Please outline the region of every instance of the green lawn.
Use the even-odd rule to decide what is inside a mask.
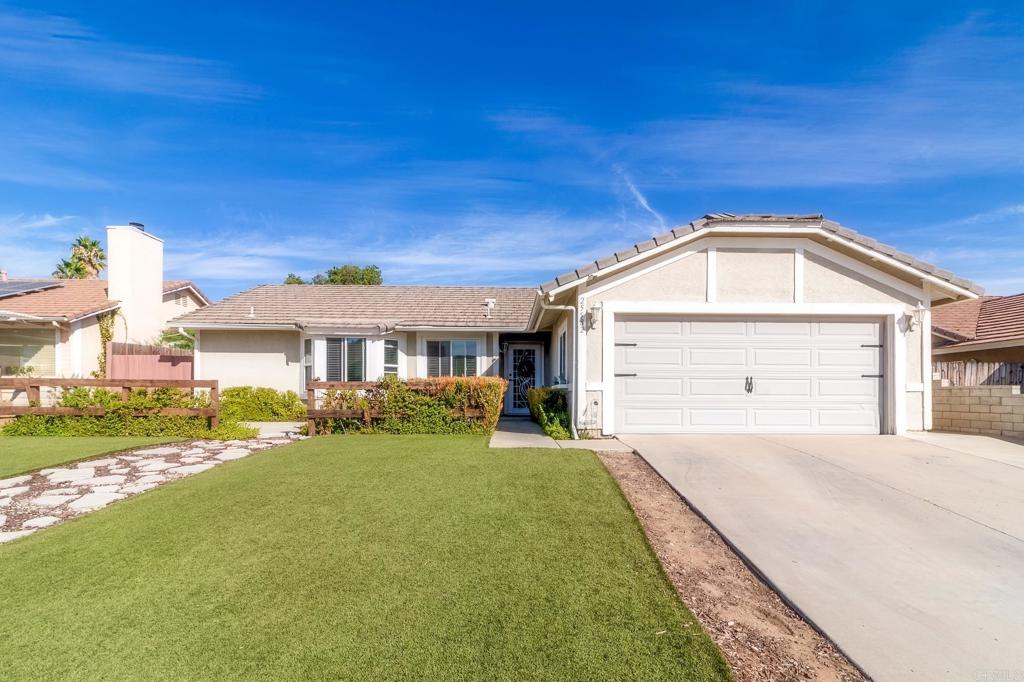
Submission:
[[[309,440],[227,464],[0,547],[0,654],[4,679],[31,680],[364,680],[728,680],[727,668],[712,642],[673,593],[620,491],[592,453],[567,450],[487,450],[484,438],[424,436],[331,436]]]
[[[43,468],[58,466],[65,463],[98,455],[152,444],[169,442],[175,439],[166,437],[60,437],[38,436],[0,436],[0,479]]]

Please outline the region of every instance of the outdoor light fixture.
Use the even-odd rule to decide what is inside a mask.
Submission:
[[[910,331],[915,331],[922,323],[924,318],[924,314],[926,310],[922,302],[919,301],[912,315],[905,315],[907,330]]]

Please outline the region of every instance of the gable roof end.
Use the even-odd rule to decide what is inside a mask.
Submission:
[[[818,228],[886,257],[891,258],[924,274],[941,280],[976,295],[980,295],[984,292],[980,286],[927,262],[920,260],[893,247],[861,234],[819,214],[790,215],[786,214],[748,214],[712,213],[692,222],[656,236],[651,239],[606,257],[598,259],[546,282],[539,287],[540,293],[545,294],[574,283],[614,266],[639,257],[652,249],[692,235],[697,232],[722,226],[727,223],[762,224],[783,228],[790,227]]]

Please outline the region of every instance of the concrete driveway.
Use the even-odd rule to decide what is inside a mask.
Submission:
[[[995,439],[945,434],[925,434],[912,438],[879,436],[622,436],[779,590],[875,680],[946,680],[969,681],[1024,680],[1024,446]]]

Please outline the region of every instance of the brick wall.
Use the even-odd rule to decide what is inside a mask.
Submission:
[[[990,386],[960,387],[942,386],[940,382],[933,382],[933,430],[940,431],[1024,438],[1024,397],[1019,386]]]

